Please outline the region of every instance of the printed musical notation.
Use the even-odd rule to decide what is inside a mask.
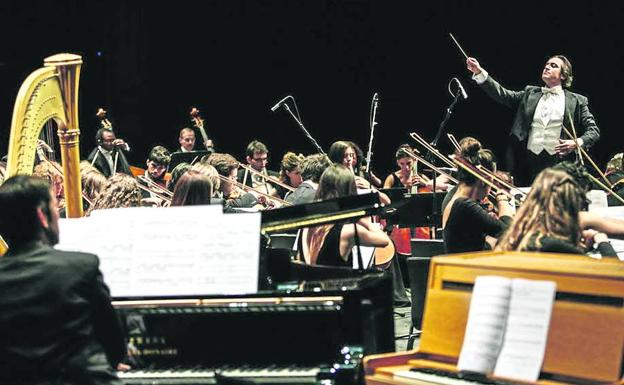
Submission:
[[[61,220],[61,240],[57,249],[91,252],[99,256],[105,281],[110,286],[112,297],[146,297],[253,293],[257,291],[259,260],[260,213],[223,214],[220,206],[202,206],[159,208],[133,208],[96,211],[91,217]]]

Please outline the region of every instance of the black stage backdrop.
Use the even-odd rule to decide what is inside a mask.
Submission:
[[[380,102],[374,145],[373,168],[381,177],[394,168],[393,153],[400,143],[413,143],[407,134],[415,130],[431,140],[451,100],[446,87],[451,77],[460,77],[470,97],[459,103],[447,127],[458,139],[466,135],[475,136],[501,156],[514,113],[490,100],[469,78],[464,59],[447,34],[452,31],[469,54],[476,57],[491,74],[510,89],[520,89],[527,84],[540,84],[540,72],[547,57],[554,53],[565,53],[574,65],[575,80],[572,90],[588,96],[603,137],[592,153],[602,166],[611,154],[622,151],[618,117],[621,108],[623,55],[622,50],[624,2],[544,2],[300,0],[136,1],[7,1],[0,3],[2,43],[0,54],[0,153],[6,154],[13,103],[21,82],[51,54],[68,51],[82,55],[84,62],[80,86],[81,150],[84,158],[93,146],[96,127],[95,110],[101,105],[110,111],[118,136],[126,139],[133,148],[129,158],[132,164],[143,166],[148,149],[158,143],[175,150],[179,128],[190,123],[187,116],[191,106],[199,107],[219,151],[230,153],[243,161],[245,144],[256,138],[266,143],[272,152],[270,167],[277,170],[282,154],[288,150],[309,154],[316,150],[283,108],[273,113],[268,109],[287,94],[295,97],[306,127],[326,151],[335,139],[354,140],[366,151],[369,138],[369,112],[372,94],[378,91]],[[448,140],[441,140],[441,149],[449,150]]]

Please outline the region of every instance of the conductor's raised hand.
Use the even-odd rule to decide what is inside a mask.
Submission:
[[[469,57],[466,60],[467,69],[473,73],[475,75],[477,75],[481,73],[483,69],[482,68],[479,63],[475,58]]]

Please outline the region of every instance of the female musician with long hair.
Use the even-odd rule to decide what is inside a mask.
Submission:
[[[593,230],[582,230],[581,211],[585,202],[586,189],[576,178],[561,169],[547,168],[537,176],[525,201],[518,211],[512,223],[497,244],[496,250],[511,251],[535,251],[583,254],[584,250],[578,247],[581,237],[585,239],[587,246],[596,245],[603,256],[617,256],[606,234]]]
[[[195,170],[190,170],[183,174],[176,185],[171,202],[171,206],[207,205],[211,203],[211,197],[213,189],[213,185],[209,177]]]
[[[128,175],[119,173],[110,177],[107,181],[102,191],[88,210],[87,215],[90,215],[91,212],[98,209],[105,209],[125,207],[136,207],[141,206],[142,195],[136,179]]]
[[[290,187],[297,188],[303,181],[301,174],[301,167],[304,159],[303,155],[297,155],[292,152],[287,152],[282,158],[279,176],[279,180]],[[281,186],[277,186],[278,193],[283,199],[288,195],[289,191]]]
[[[485,241],[487,236],[496,238],[503,232],[511,221],[513,212],[509,203],[510,197],[502,193],[496,196],[498,211],[498,219],[490,215],[478,204],[482,199],[487,196],[490,190],[490,186],[467,171],[460,169],[458,173],[459,184],[455,193],[443,211],[444,242],[446,251],[450,253],[476,251],[484,250],[486,246]],[[479,165],[492,172],[496,171],[494,155],[490,150],[482,149],[478,141],[466,143],[463,152],[463,159],[475,166]]]
[[[365,246],[384,247],[388,245],[390,241],[388,237],[376,224],[372,224],[367,218],[361,218],[356,224],[340,223],[304,228],[299,238],[299,256],[308,264],[313,264],[351,267],[353,257],[351,251],[355,243],[355,227],[357,227],[357,233],[360,240],[360,244]],[[355,179],[352,171],[341,165],[334,164],[325,170],[319,182],[319,188],[316,195],[316,200],[323,200],[357,194]]]

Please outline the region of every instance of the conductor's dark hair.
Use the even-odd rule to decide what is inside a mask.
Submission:
[[[104,133],[107,132],[113,133],[115,132],[111,129],[107,128],[101,128],[97,130],[95,138],[98,145],[102,143]]]
[[[10,247],[14,247],[25,243],[35,239],[40,235],[42,228],[37,213],[37,209],[41,208],[47,218],[51,218],[49,207],[51,200],[51,195],[50,186],[43,180],[37,177],[22,175],[18,175],[7,179],[0,187],[0,211],[2,214],[0,217],[0,234]]]
[[[570,88],[572,84],[573,80],[573,76],[572,65],[570,61],[563,55],[555,55],[550,58],[556,58],[560,59],[563,63],[561,70],[561,75],[565,78],[562,81],[562,88]]]

